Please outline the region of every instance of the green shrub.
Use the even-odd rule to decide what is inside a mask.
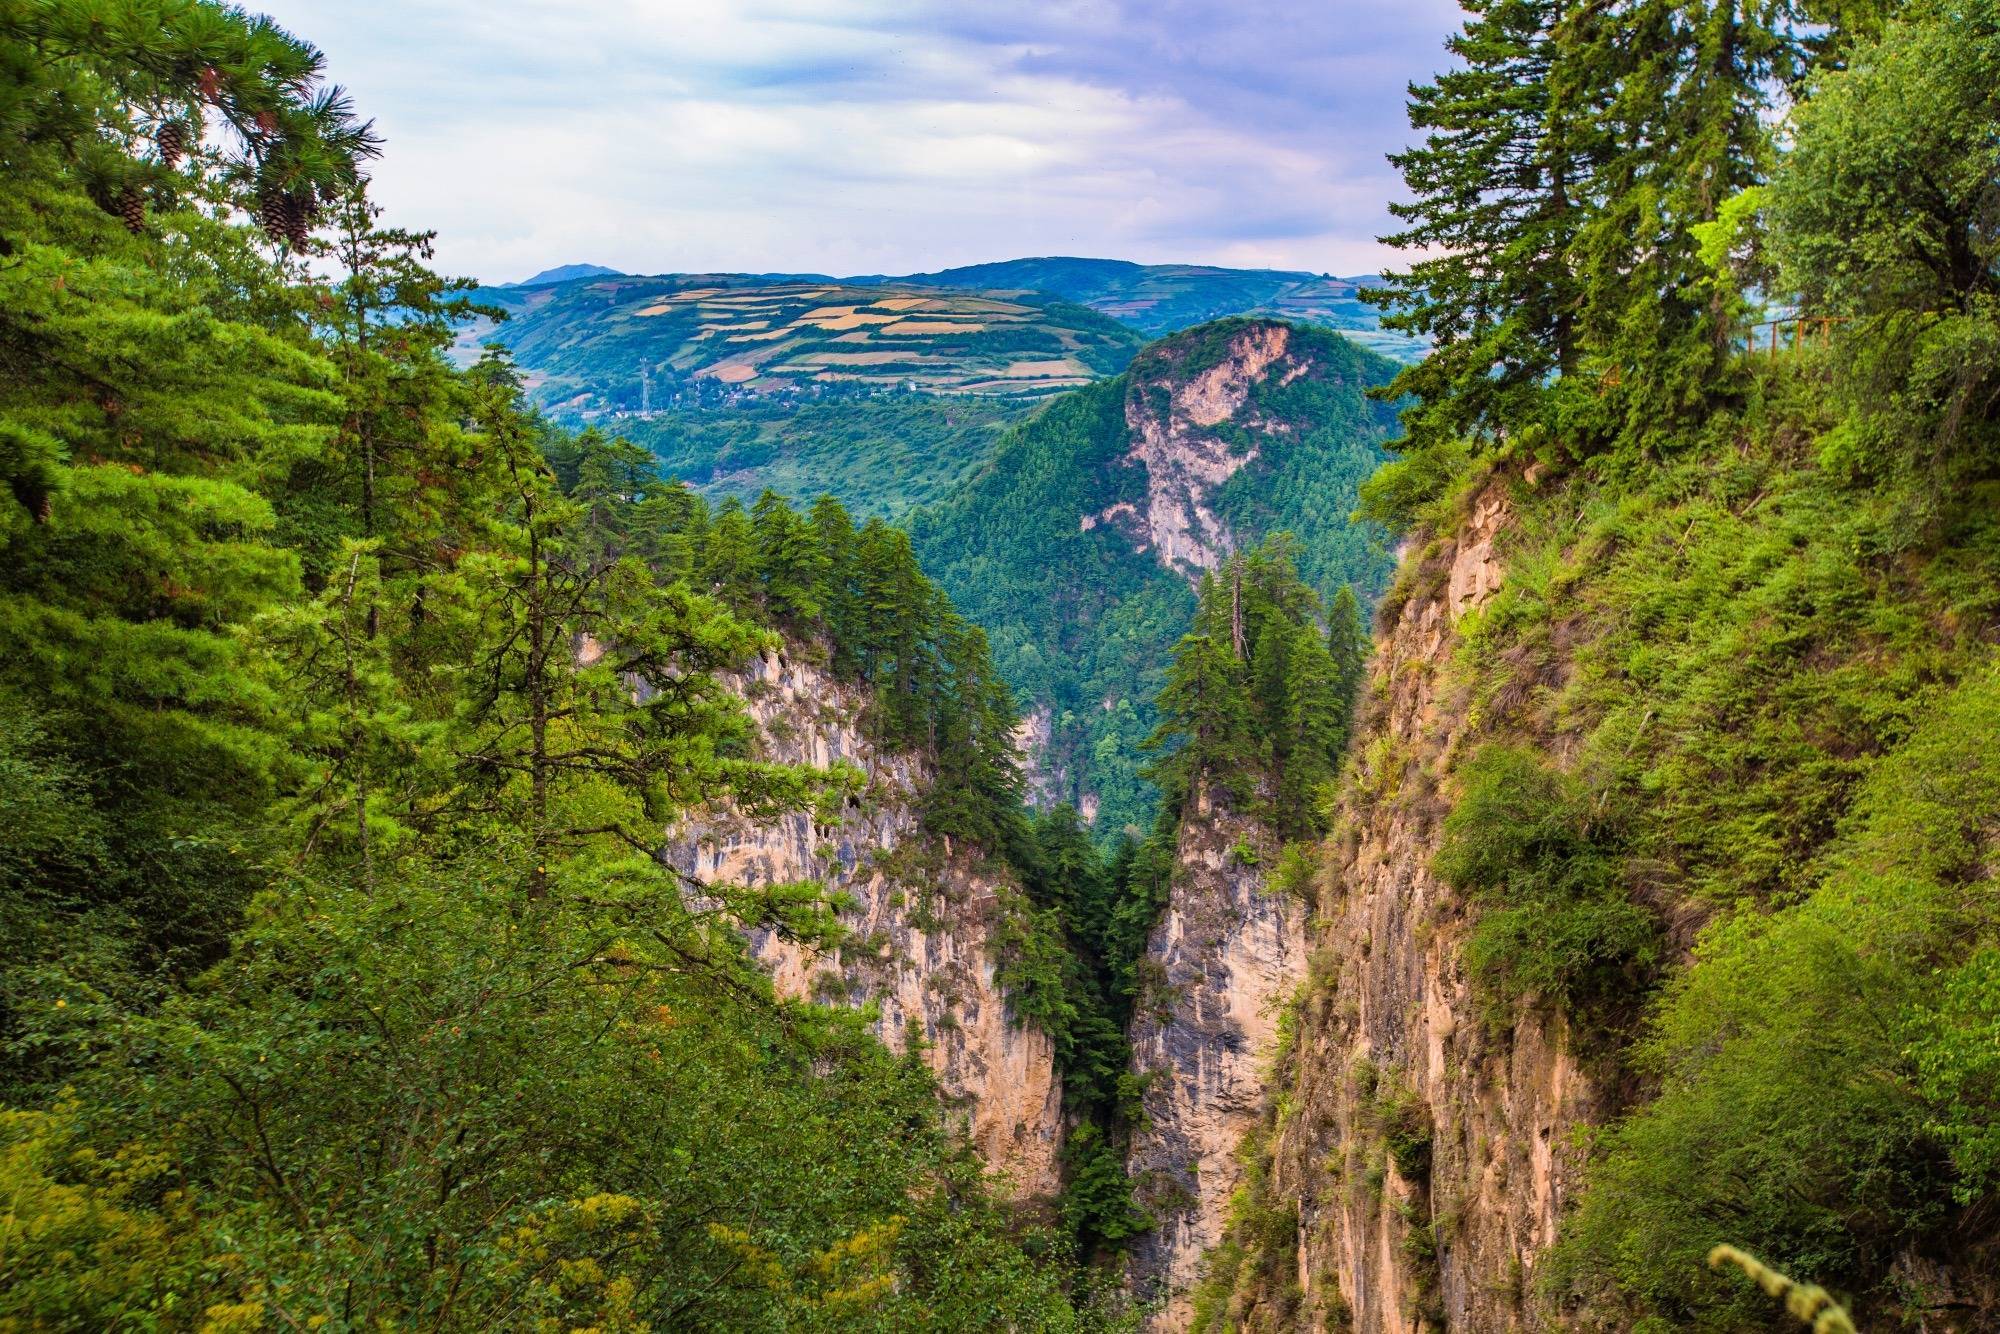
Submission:
[[[1596,1022],[1642,987],[1659,957],[1659,926],[1651,914],[1628,900],[1620,880],[1620,860],[1592,819],[1588,798],[1578,781],[1553,769],[1529,750],[1489,743],[1461,767],[1461,798],[1448,818],[1432,868],[1445,881],[1471,898],[1481,911],[1465,951],[1466,962],[1497,1016],[1504,1004],[1522,996],[1538,997],[1582,1024]]]

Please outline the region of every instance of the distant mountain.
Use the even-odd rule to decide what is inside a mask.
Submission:
[[[1337,329],[1381,353],[1406,362],[1422,354],[1422,344],[1404,336],[1381,331],[1378,309],[1359,301],[1358,291],[1381,281],[1372,275],[1345,277],[1301,271],[1226,268],[1200,265],[1143,265],[1127,261],[1070,257],[1044,257],[1003,261],[877,280],[925,286],[993,291],[1036,290],[1076,302],[1156,336],[1232,315],[1264,315]]]
[[[1117,374],[1150,332],[1177,331],[1216,317],[1250,314],[1336,329],[1361,346],[1405,362],[1424,350],[1412,340],[1380,331],[1376,309],[1358,301],[1357,291],[1377,279],[1049,256],[915,274],[838,278],[796,273],[627,275],[580,264],[549,270],[526,283],[484,290],[482,298],[511,312],[509,321],[466,329],[456,353],[468,363],[490,339],[510,345],[538,404],[572,423],[599,421],[655,451],[670,471],[710,494],[753,497],[766,485],[801,498],[830,489],[860,514],[892,517],[942,499],[989,460],[1002,433],[1050,395]]]
[[[1144,340],[1134,329],[1082,306],[1033,292],[993,295],[903,284],[861,285],[757,275],[676,274],[655,277],[605,276],[486,291],[485,296],[510,312],[506,323],[476,335],[505,342],[528,372],[536,399],[561,415],[587,420],[654,409],[733,406],[777,399],[796,401],[909,392],[1021,399],[1074,387],[1121,370]]]
[[[1381,330],[1379,310],[1359,300],[1361,289],[1380,285],[1380,277],[1186,264],[1141,264],[1123,260],[1077,257],[1035,257],[992,262],[922,273],[855,275],[837,278],[815,273],[726,274],[735,283],[792,284],[833,284],[845,287],[913,287],[1006,294],[1037,293],[1080,304],[1155,337],[1211,320],[1237,315],[1261,315],[1335,328],[1394,360],[1413,361],[1424,353],[1421,341]],[[597,265],[564,265],[507,288],[528,288],[599,276],[625,276]],[[664,279],[717,275],[659,275]]]
[[[547,269],[519,282],[500,285],[509,288],[525,288],[565,282],[583,278],[602,276],[618,276],[618,270],[599,265],[583,263],[574,263]]]

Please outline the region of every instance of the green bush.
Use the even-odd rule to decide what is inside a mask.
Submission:
[[[1489,743],[1461,767],[1461,798],[1445,822],[1443,841],[1432,865],[1436,874],[1472,899],[1480,911],[1464,956],[1496,1013],[1520,996],[1537,996],[1583,1024],[1598,1021],[1642,985],[1659,958],[1658,924],[1650,913],[1628,900],[1620,880],[1620,860],[1592,819],[1588,799],[1578,781],[1547,766],[1535,753],[1521,748]]]

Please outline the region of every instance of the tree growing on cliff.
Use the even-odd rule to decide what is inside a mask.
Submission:
[[[1566,0],[1465,0],[1465,27],[1446,42],[1461,66],[1408,90],[1411,124],[1429,133],[1422,144],[1390,157],[1414,199],[1388,206],[1407,226],[1384,241],[1425,255],[1362,297],[1386,308],[1383,324],[1430,339],[1434,350],[1381,391],[1386,398],[1410,397],[1400,450],[1417,451],[1455,445],[1465,437],[1489,441],[1540,415],[1539,403],[1550,376],[1569,370],[1576,362],[1579,285],[1568,253],[1588,215],[1585,188],[1606,141],[1591,117],[1592,104],[1564,57],[1563,24],[1573,5]]]

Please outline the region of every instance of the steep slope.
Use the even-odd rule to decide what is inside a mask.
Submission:
[[[1385,607],[1362,728],[1315,885],[1309,961],[1296,1032],[1253,1150],[1252,1191],[1211,1264],[1204,1308],[1240,1328],[1487,1329],[1585,1322],[1740,1328],[1767,1309],[1753,1286],[1708,1272],[1707,1249],[1728,1241],[1840,1293],[1870,1325],[1986,1329],[1999,1311],[1986,1160],[1966,1150],[1992,1119],[1991,1035],[1994,900],[1990,853],[2000,822],[2000,764],[1984,741],[2000,729],[1993,572],[2000,564],[1989,477],[1941,504],[1930,536],[1891,547],[1912,482],[1867,489],[1797,444],[1829,423],[1819,377],[1782,364],[1762,372],[1775,403],[1664,470],[1608,485],[1533,469],[1467,477],[1417,536]]]
[[[1129,1267],[1136,1297],[1164,1304],[1152,1327],[1183,1330],[1190,1318],[1192,1293],[1204,1257],[1223,1239],[1230,1201],[1242,1182],[1241,1145],[1262,1114],[1272,1062],[1278,1057],[1279,1012],[1303,972],[1306,921],[1302,901],[1270,885],[1267,868],[1276,859],[1277,843],[1260,823],[1227,809],[1205,790],[1178,831],[1168,903],[1148,937],[1131,1034],[1135,1072],[1143,1082],[1143,1121],[1133,1133],[1126,1163],[1137,1199],[1155,1220],[1153,1228],[1134,1239]]]
[[[921,829],[919,812],[931,776],[916,756],[883,751],[858,729],[867,694],[788,653],[766,653],[736,682],[759,729],[762,758],[824,769],[839,763],[859,768],[864,784],[835,817],[799,812],[774,822],[750,819],[726,809],[710,810],[674,831],[666,853],[670,863],[697,880],[757,888],[817,879],[848,905],[841,914],[848,942],[828,953],[817,952],[765,929],[751,934],[752,952],[770,971],[781,995],[872,1007],[874,1032],[895,1052],[918,1048],[988,1168],[1005,1175],[1017,1201],[1048,1203],[1060,1189],[1057,1158],[1062,1138],[1062,1091],[1052,1043],[1040,1029],[1019,1019],[996,979],[996,936],[1021,900],[1010,879]]]
[[[1315,881],[1309,977],[1296,1000],[1296,1045],[1286,1054],[1280,1093],[1264,1109],[1270,1119],[1256,1198],[1239,1202],[1235,1242],[1239,1251],[1276,1217],[1296,1253],[1253,1257],[1266,1268],[1221,1277],[1241,1284],[1233,1317],[1260,1329],[1325,1328],[1399,1332],[1430,1328],[1506,1329],[1516,1322],[1577,1182],[1583,1155],[1573,1132],[1600,1114],[1602,1103],[1561,1018],[1524,1005],[1496,1025],[1488,998],[1475,994],[1462,962],[1470,922],[1453,890],[1429,870],[1440,840],[1438,785],[1446,780],[1472,720],[1449,675],[1460,621],[1486,605],[1504,577],[1494,546],[1511,510],[1497,485],[1476,499],[1462,527],[1426,549],[1411,573],[1421,590],[1392,607],[1371,668],[1363,742],[1336,816],[1339,830]]]
[[[1299,570],[1323,596],[1350,582],[1367,594],[1380,586],[1389,564],[1369,530],[1348,524],[1359,482],[1379,464],[1394,410],[1367,397],[1396,367],[1334,333],[1267,320],[1229,320],[1186,331],[1147,347],[1124,375],[1063,397],[1011,433],[979,474],[950,499],[911,518],[920,557],[963,612],[987,630],[1002,674],[1030,701],[1050,741],[1038,762],[1108,832],[1149,825],[1153,795],[1137,774],[1164,665],[1192,610],[1194,581],[1227,554],[1283,529],[1296,533]]]

